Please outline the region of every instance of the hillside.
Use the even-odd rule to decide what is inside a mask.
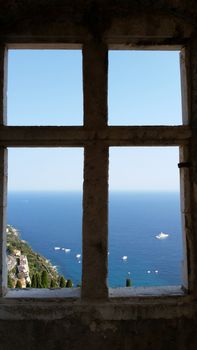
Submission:
[[[10,225],[7,225],[6,231],[7,233],[7,255],[8,277],[8,287],[14,288],[15,287],[22,288],[31,287],[38,288],[59,287],[66,287],[66,282],[63,276],[59,276],[56,270],[51,264],[49,260],[37,253],[33,251],[29,244],[25,241],[21,239],[18,230]]]

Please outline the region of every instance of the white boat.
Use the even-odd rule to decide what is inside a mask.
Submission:
[[[127,256],[123,256],[122,259],[124,261],[125,261],[129,258]]]
[[[68,253],[72,250],[70,248],[66,248],[64,249],[65,253]]]
[[[76,258],[79,259],[81,256],[81,254],[76,254]]]
[[[54,250],[60,250],[62,248],[58,247],[54,247]]]
[[[158,238],[156,239],[165,239],[170,235],[162,232],[154,237]]]

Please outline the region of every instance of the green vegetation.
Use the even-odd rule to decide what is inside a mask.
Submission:
[[[22,288],[20,278],[26,280],[26,287],[39,288],[57,288],[59,287],[64,288],[66,285],[66,279],[62,276],[60,277],[49,261],[44,257],[37,253],[33,251],[29,244],[25,241],[20,239],[18,231],[12,226],[8,225],[7,228],[7,254],[10,261],[10,270],[8,267],[8,287],[12,288],[16,285],[17,288]],[[20,260],[21,255],[27,258],[28,267],[29,271],[29,278],[27,278],[27,272],[19,270]]]
[[[73,283],[71,279],[68,279],[66,283],[66,288],[72,288],[73,287]]]
[[[132,286],[132,282],[130,278],[127,278],[126,281],[126,287],[131,287]]]
[[[39,272],[37,272],[33,274],[32,278],[31,287],[34,288],[46,288],[48,287],[43,287],[41,279],[41,276]]]
[[[37,288],[37,285],[36,276],[37,275],[33,274],[31,282],[31,287],[33,288]]]
[[[63,275],[62,277],[61,275],[59,284],[60,288],[65,288],[66,286],[66,281]]]
[[[49,278],[48,274],[46,270],[43,270],[41,276],[41,282],[42,288],[48,288],[49,286]]]
[[[50,288],[57,288],[58,286],[57,282],[53,279],[51,279]]]
[[[30,273],[30,277],[32,277],[34,273],[38,272],[41,273],[45,270],[51,278],[55,278],[56,280],[58,279],[58,275],[56,271],[52,266],[48,260],[39,254],[34,252],[30,246],[26,241],[20,239],[19,234],[13,227],[9,226],[8,225],[7,242],[7,248],[8,254],[13,254],[17,250],[21,252],[21,254],[27,256],[29,267]]]
[[[8,273],[8,288],[14,288],[14,281],[10,276]]]

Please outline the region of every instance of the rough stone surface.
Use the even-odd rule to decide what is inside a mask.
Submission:
[[[64,291],[59,293],[47,291],[46,295],[28,298],[24,296],[13,297],[12,292],[8,293],[7,298],[0,298],[0,350],[21,349],[34,350],[71,349],[156,350],[197,350],[197,160],[197,4],[196,0],[32,0],[0,0],[0,144],[1,148],[0,153],[0,223],[1,237],[4,237],[5,217],[6,171],[6,154],[4,146],[82,146],[86,148],[86,165],[84,186],[86,193],[84,200],[84,255],[83,269],[84,297],[80,298],[79,290],[74,291],[74,295],[64,296]],[[108,146],[122,146],[181,145],[181,162],[187,162],[190,167],[181,169],[182,220],[185,233],[184,246],[185,253],[184,276],[184,285],[188,288],[186,293],[169,290],[162,294],[155,291],[149,297],[144,290],[138,294],[133,291],[129,297],[120,291],[110,294],[108,299],[106,282],[107,268],[107,161]],[[2,124],[6,121],[5,86],[2,82],[6,75],[4,46],[16,48],[51,47],[56,48],[58,43],[62,47],[82,47],[84,56],[83,68],[84,76],[84,127],[7,127]],[[185,75],[182,81],[184,109],[183,113],[184,127],[118,127],[107,127],[107,48],[148,48],[157,49],[158,45],[164,49],[178,48],[182,50],[182,71]],[[0,246],[0,282],[5,280],[4,248],[5,240]],[[90,281],[94,281],[94,286],[88,288]],[[97,232],[92,236],[94,226]],[[94,158],[98,162],[93,165]],[[98,69],[94,70],[94,64]]]

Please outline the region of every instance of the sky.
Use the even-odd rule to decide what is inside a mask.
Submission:
[[[7,109],[8,125],[83,125],[82,57],[81,51],[77,50],[9,50],[8,61],[8,76]],[[181,101],[179,55],[179,51],[109,51],[108,103],[108,125],[181,125]],[[83,148],[17,148],[10,148],[8,152],[8,190],[27,190],[32,191],[49,190],[82,190],[83,178]],[[178,153],[178,147],[111,147],[109,162],[109,190],[144,191],[175,191],[179,190]]]

